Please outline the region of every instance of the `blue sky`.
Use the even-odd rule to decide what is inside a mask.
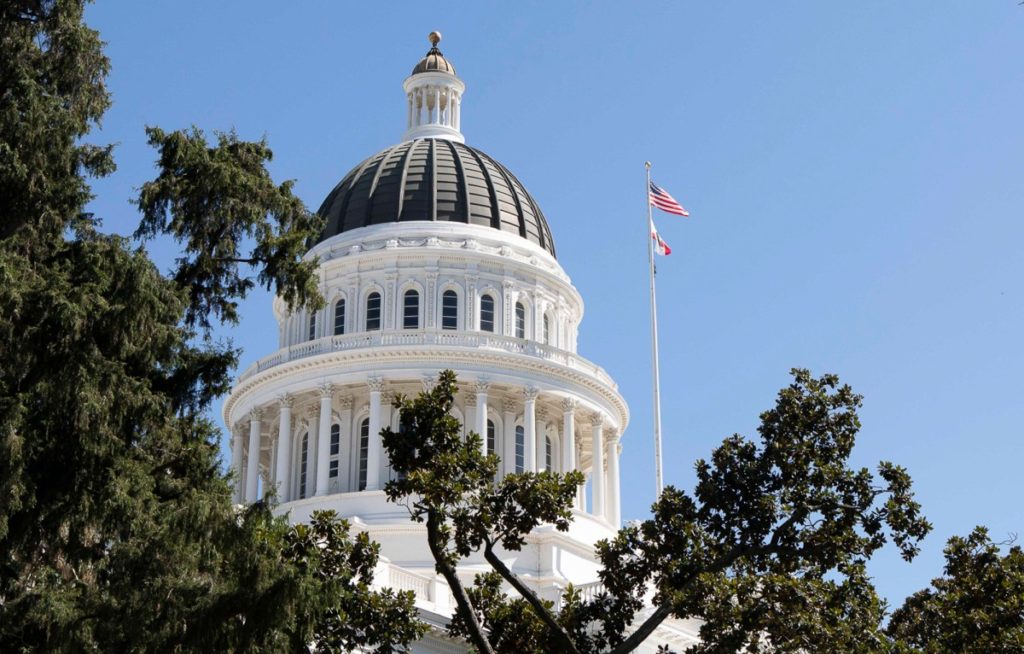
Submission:
[[[133,232],[139,217],[128,201],[154,170],[143,127],[236,129],[244,139],[269,138],[275,179],[296,179],[296,191],[313,209],[354,164],[400,139],[406,118],[401,82],[428,47],[426,33],[440,29],[443,49],[467,84],[462,123],[468,141],[510,167],[536,197],[551,224],[561,262],[587,302],[579,350],[614,375],[633,412],[623,443],[623,517],[644,517],[654,493],[643,161],[652,160],[654,179],[689,207],[693,218],[655,217],[674,254],[658,261],[666,481],[690,489],[694,462],[732,432],[751,435],[793,366],[837,373],[865,397],[856,462],[862,466],[889,459],[908,467],[934,531],[913,565],[883,553],[870,567],[880,591],[895,604],[940,573],[944,540],[984,523],[998,540],[1024,530],[1021,464],[1024,459],[1024,183],[1024,9],[1011,0],[870,2],[384,3],[110,2],[90,7],[87,17],[108,43],[114,103],[96,139],[117,142],[118,173],[95,184],[94,209],[111,232]],[[277,347],[269,296],[256,292],[243,307],[243,324],[221,334],[244,348],[243,366]],[[166,268],[174,256],[173,243],[154,243],[150,250]]]

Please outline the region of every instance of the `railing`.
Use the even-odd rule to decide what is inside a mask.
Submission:
[[[429,329],[387,332],[376,331],[326,337],[289,346],[257,361],[246,369],[239,378],[240,382],[277,365],[304,358],[323,354],[367,348],[415,346],[444,346],[496,351],[535,357],[593,375],[612,388],[617,388],[611,377],[599,366],[571,352],[533,341],[495,334],[476,332],[454,332]]]
[[[392,565],[389,571],[389,581],[388,585],[395,590],[408,591],[412,591],[416,594],[417,598],[427,601],[434,601],[431,591],[432,579],[400,568]]]
[[[597,581],[584,584],[576,585],[573,587],[579,592],[581,600],[584,602],[588,602],[592,601],[600,594],[605,592],[605,588],[602,582]]]

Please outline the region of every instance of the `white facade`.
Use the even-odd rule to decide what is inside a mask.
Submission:
[[[526,470],[582,471],[589,480],[577,497],[573,524],[567,533],[544,526],[531,534],[523,551],[505,555],[506,563],[548,599],[556,600],[568,582],[598,592],[594,543],[614,535],[620,523],[620,438],[629,423],[628,407],[605,370],[577,354],[577,337],[584,311],[582,299],[552,253],[519,235],[484,225],[423,219],[369,225],[339,233],[315,245],[306,256],[317,259],[326,306],[315,313],[289,313],[280,298],[274,302],[280,348],[256,362],[241,375],[224,406],[223,417],[232,430],[232,454],[238,502],[256,501],[270,485],[276,488],[281,511],[295,521],[305,521],[315,509],[333,509],[382,545],[376,584],[415,591],[423,619],[440,627],[455,606],[446,584],[434,571],[423,527],[410,521],[406,509],[387,502],[382,489],[392,474],[378,432],[387,425],[397,428],[397,415],[390,402],[394,393],[413,395],[432,384],[441,369],[454,369],[460,386],[455,412],[467,429],[480,433],[501,459],[499,475]],[[405,80],[409,112],[407,138],[447,138],[459,142],[463,82],[452,74],[423,71]],[[693,642],[695,626],[666,623],[643,651],[652,651],[661,642],[680,647]],[[462,652],[465,648],[444,638],[438,630],[419,643],[414,652]],[[468,585],[476,573],[489,568],[481,557],[461,562],[458,572]]]

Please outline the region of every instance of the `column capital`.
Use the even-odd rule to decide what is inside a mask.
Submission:
[[[476,381],[474,385],[474,388],[477,394],[483,393],[487,393],[489,389],[491,384],[489,380],[485,378],[481,378]]]
[[[352,397],[347,395],[343,395],[337,399],[337,403],[340,410],[351,410],[353,405],[353,401]]]
[[[612,428],[607,428],[609,429],[604,430],[604,435],[606,440],[609,444],[610,447],[614,445],[619,442],[620,435],[616,429]]]
[[[332,397],[333,393],[333,386],[330,382],[325,382],[318,385],[318,391],[320,399],[328,399]]]
[[[422,376],[421,380],[424,391],[428,393],[432,392],[438,382],[438,374],[426,374]]]
[[[540,392],[538,388],[530,386],[523,389],[523,397],[526,402],[531,402],[536,400]]]
[[[249,410],[249,414],[250,420],[257,422],[261,420],[263,416],[264,410],[260,407],[255,407]]]
[[[285,393],[278,396],[278,402],[280,408],[286,408],[290,409],[293,407],[295,398],[292,394]]]
[[[379,376],[371,376],[367,378],[367,384],[371,392],[383,392],[385,386],[385,382],[383,378]]]
[[[476,394],[467,394],[464,399],[464,403],[466,407],[474,407],[477,405]]]
[[[604,414],[600,412],[595,412],[590,415],[590,421],[592,426],[596,428],[604,425],[605,418]]]
[[[561,405],[564,413],[573,413],[579,404],[579,401],[573,397],[567,397],[562,400]]]

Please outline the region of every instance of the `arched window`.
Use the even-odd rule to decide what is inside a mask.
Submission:
[[[309,315],[308,328],[308,340],[312,340],[316,338],[316,313],[311,311]]]
[[[331,428],[330,439],[329,478],[333,479],[338,477],[339,467],[340,439],[340,425],[334,423]]]
[[[525,438],[524,429],[522,425],[515,427],[515,472],[520,473],[524,472],[525,466]]]
[[[545,468],[548,472],[552,472],[553,468],[553,454],[552,441],[549,435],[545,435]]]
[[[380,330],[381,326],[381,295],[377,292],[372,292],[367,296],[366,303],[366,331]]]
[[[481,296],[480,307],[480,331],[495,332],[495,305],[493,297],[488,294]]]
[[[515,312],[515,337],[521,339],[525,338],[525,307],[521,302],[517,302]]]
[[[365,490],[367,483],[367,471],[369,440],[369,419],[365,418],[360,425],[359,457],[358,478],[358,490]]]
[[[496,434],[495,425],[492,420],[487,420],[487,432],[486,436],[487,454],[493,454],[496,452]]]
[[[550,333],[549,320],[548,315],[545,314],[543,317],[543,342],[549,345],[551,344],[550,337]]]
[[[308,432],[302,436],[300,455],[298,482],[298,498],[303,500],[306,496],[306,492],[308,465]]]
[[[334,324],[333,333],[336,335],[341,335],[345,333],[345,298],[337,299],[334,310]]]
[[[458,323],[458,294],[453,290],[446,290],[442,296],[442,329],[447,330],[456,330]]]
[[[415,329],[419,327],[419,293],[415,290],[410,289],[406,291],[404,295],[403,314],[403,327],[406,329]]]

